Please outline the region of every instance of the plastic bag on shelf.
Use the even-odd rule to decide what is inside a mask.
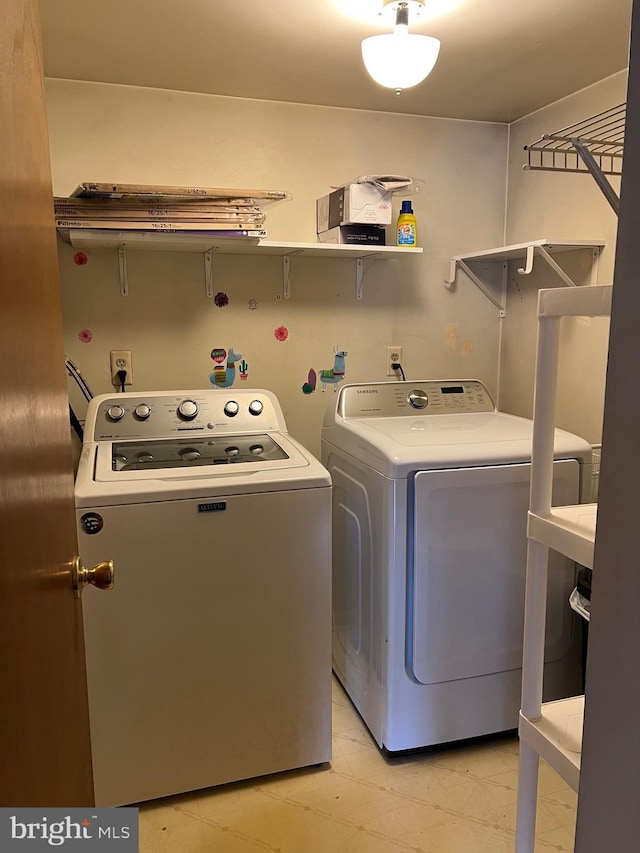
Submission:
[[[590,621],[590,610],[592,570],[583,566],[578,572],[577,585],[570,595],[569,600],[570,605],[574,611],[580,614],[586,621]]]

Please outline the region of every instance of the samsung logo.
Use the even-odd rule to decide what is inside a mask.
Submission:
[[[198,505],[198,512],[214,512],[225,511],[227,507],[226,501],[219,501],[221,502],[202,503]]]
[[[378,389],[357,389],[357,394],[377,394],[379,393]]]

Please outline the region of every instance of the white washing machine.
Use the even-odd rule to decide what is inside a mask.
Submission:
[[[460,740],[517,728],[520,703],[524,592],[532,422],[496,411],[487,389],[478,381],[391,382],[345,385],[339,393],[335,410],[327,412],[322,435],[322,459],[333,481],[333,668],[379,746],[391,753]],[[556,553],[550,569],[545,678],[546,698],[558,698],[580,692],[580,643],[568,599],[574,584],[575,565]],[[591,446],[579,437],[557,430],[553,504],[576,504],[591,481]]]
[[[77,523],[81,557],[86,568],[108,558],[115,563],[115,586],[109,591],[89,587],[82,593],[96,805],[112,807],[328,761],[331,756],[331,609],[330,592],[331,486],[328,471],[288,434],[280,405],[272,392],[251,389],[129,393],[95,397],[89,406],[76,484]]]

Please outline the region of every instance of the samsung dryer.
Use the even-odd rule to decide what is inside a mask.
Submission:
[[[96,805],[121,805],[329,761],[331,755],[330,478],[320,463],[288,433],[278,398],[265,389],[228,389],[108,394],[91,400],[75,491],[80,554],[85,567],[111,558],[116,566],[113,590],[85,589],[83,602],[89,707]]]
[[[327,412],[322,434],[322,460],[333,480],[333,668],[379,746],[392,753],[518,728],[520,701],[527,521],[532,437],[532,421],[497,411],[485,386],[480,381],[394,381],[346,385],[340,391],[335,409]],[[580,691],[579,631],[575,629],[568,598],[574,585],[575,565],[554,553],[549,576],[545,678],[546,698],[559,698]],[[578,504],[591,481],[591,446],[580,438],[560,430],[556,432],[553,504]]]

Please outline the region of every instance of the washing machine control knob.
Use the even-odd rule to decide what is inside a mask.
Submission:
[[[124,417],[125,411],[121,405],[117,404],[109,407],[107,411],[107,415],[109,419],[115,422],[120,421]]]
[[[230,400],[225,404],[224,409],[224,413],[229,417],[234,417],[238,414],[239,410],[239,405],[236,401]]]
[[[409,404],[414,408],[419,409],[427,408],[429,402],[427,393],[423,390],[417,389],[410,392],[408,399]]]
[[[251,415],[258,416],[263,412],[264,405],[260,400],[256,399],[251,402],[250,403],[248,408]]]
[[[134,412],[135,416],[140,420],[144,420],[148,419],[151,413],[151,409],[149,405],[143,403],[135,407]]]
[[[178,405],[177,412],[180,417],[189,421],[194,419],[197,415],[199,411],[199,405],[193,400],[189,399],[185,399]]]

